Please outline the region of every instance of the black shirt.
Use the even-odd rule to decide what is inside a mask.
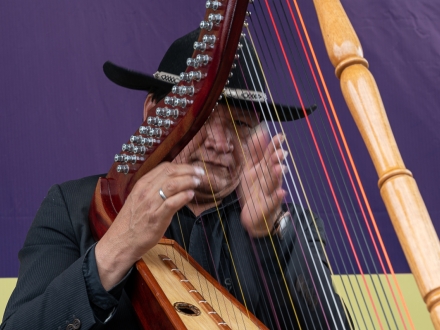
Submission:
[[[307,210],[303,211],[294,205],[283,205],[284,210],[289,209],[291,216],[284,239],[280,240],[277,236],[267,236],[256,239],[250,238],[240,223],[241,208],[235,194],[231,194],[216,208],[209,209],[196,217],[189,208],[185,207],[178,211],[165,233],[166,237],[174,240],[180,245],[207,271],[215,278],[242,303],[247,302],[247,308],[271,329],[299,329],[299,324],[311,328],[350,328],[340,300],[336,298],[331,285],[327,286],[314,285],[327,278],[331,282],[329,270],[326,263],[321,242],[325,244],[326,239],[322,221]],[[107,293],[100,283],[96,268],[93,246],[85,259],[83,269],[89,297],[96,318],[103,323],[111,318],[120,298],[127,276]],[[237,265],[248,265],[236,268],[232,266],[231,255]],[[320,303],[327,296],[328,304]]]
[[[231,279],[230,264],[230,253],[225,238],[229,229],[227,213],[233,212],[239,215],[241,211],[238,201],[235,194],[231,194],[223,200],[223,204],[205,211],[196,217],[190,209],[186,206],[179,210],[173,218],[170,225],[166,231],[164,236],[175,241],[182,247],[214,278],[225,287],[228,291],[234,295],[233,282]],[[100,322],[104,323],[111,318],[116,308],[124,286],[132,270],[116,285],[108,291],[104,289],[100,281],[94,252],[95,244],[88,251],[84,260],[83,271],[90,302],[97,318]]]

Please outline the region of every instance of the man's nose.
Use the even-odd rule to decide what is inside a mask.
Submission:
[[[205,125],[206,132],[205,147],[214,149],[217,153],[227,153],[232,152],[234,148],[233,143],[233,139],[232,133],[225,123],[223,123],[224,119],[218,117],[214,117],[209,119]]]

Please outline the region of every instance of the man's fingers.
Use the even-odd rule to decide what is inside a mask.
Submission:
[[[252,201],[248,206],[249,211],[248,216],[245,223],[243,224],[248,232],[254,237],[259,237],[268,235],[271,231],[278,215],[281,204],[287,192],[281,188],[277,188],[279,189],[274,190],[270,196],[266,198],[264,203],[260,202]]]
[[[175,214],[177,210],[181,209],[181,208],[192,200],[194,196],[194,190],[188,190],[182,191],[176,194],[166,198],[161,205],[157,208],[156,214],[161,215],[165,219],[171,218]]]
[[[242,182],[241,190],[248,195],[252,195],[254,191],[261,192],[264,199],[270,198],[269,196],[277,189],[281,187],[283,182],[282,177],[283,174],[286,170],[286,166],[281,164],[275,164],[270,170],[264,171],[254,171],[249,175],[245,178],[245,182]]]
[[[266,154],[271,154],[277,150],[281,148],[281,146],[285,139],[285,136],[282,134],[276,134],[271,140],[266,149],[265,155]]]
[[[160,178],[166,179],[167,178],[175,178],[180,176],[189,175],[197,176],[199,177],[205,174],[205,170],[201,167],[184,164],[179,164],[164,162],[155,168],[146,175],[139,180],[147,180],[152,177],[154,177],[156,181],[160,181]]]
[[[263,176],[264,178],[261,187],[262,185],[262,192],[267,196],[271,195],[272,194],[274,190],[281,187],[283,180],[282,181],[282,176],[285,166],[283,165],[277,164],[271,169],[273,170],[269,171],[267,175]]]
[[[285,139],[285,136],[282,134],[278,134],[274,136],[271,141],[266,125],[261,127],[262,128],[258,127],[248,143],[247,144],[247,148],[249,153],[249,157],[247,160],[247,167],[249,168],[256,165],[264,159],[267,161],[271,159],[271,155],[277,150],[281,150],[281,146]],[[282,160],[286,157],[281,156],[280,160]]]
[[[249,156],[248,165],[257,164],[263,157],[268,145],[270,141],[270,137],[269,132],[265,123],[262,123],[255,128],[255,132],[252,135],[249,142],[247,142],[247,147],[249,151]]]
[[[289,154],[288,151],[281,148],[279,149],[278,149],[274,152],[272,154],[268,155],[268,166],[270,166],[270,164],[274,164],[281,163],[287,158]]]
[[[200,184],[205,171],[200,167],[194,167],[196,166],[168,163],[162,163],[144,176],[137,182],[130,196],[135,199],[136,204],[139,205],[139,209],[147,208],[152,211],[155,211],[161,207],[164,201],[173,196],[188,190],[194,191]],[[174,212],[179,210],[174,208]]]
[[[183,191],[191,189],[192,190],[198,187],[201,182],[201,178],[197,176],[189,175],[183,175],[185,176],[180,176],[174,179],[165,180],[162,184],[160,188],[166,197],[170,197]]]
[[[266,194],[271,192],[272,190],[281,185],[282,181],[282,175],[287,171],[287,166],[282,163],[287,156],[288,152],[282,149],[277,149],[276,151],[269,155],[249,169],[247,173],[243,178],[246,182],[248,186],[252,186],[256,183],[258,183]]]

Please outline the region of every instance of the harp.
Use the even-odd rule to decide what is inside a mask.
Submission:
[[[378,91],[373,79],[367,68],[368,64],[363,57],[360,44],[338,0],[319,1],[315,0],[315,4],[327,49],[332,63],[336,69],[336,74],[341,80],[342,91],[358,127],[364,139],[379,176],[379,188],[411,268],[436,328],[440,328],[440,283],[437,275],[440,271],[440,248],[438,240],[411,173],[405,168],[392,135]],[[223,57],[223,61],[210,64],[208,76],[215,77],[208,87],[199,90],[212,90],[210,94],[203,92],[198,95],[190,109],[173,131],[156,148],[151,157],[133,155],[127,152],[123,156],[125,164],[115,164],[107,177],[99,182],[93,204],[91,216],[97,238],[102,235],[115,217],[134,184],[143,174],[163,160],[172,159],[178,152],[182,145],[175,142],[181,139],[186,143],[205,121],[222,90],[227,78],[239,40],[247,5],[247,1],[222,1],[222,9],[208,8],[205,21],[210,22],[209,15],[221,13],[223,23],[230,25],[217,35],[221,51],[216,58]],[[167,327],[183,327],[178,319],[167,323]],[[140,272],[148,273],[144,265],[138,265]],[[165,303],[159,302],[156,309],[163,309]],[[163,108],[166,104],[158,103],[157,108]],[[134,136],[142,136],[142,128]],[[258,321],[254,321],[256,327],[261,327]],[[147,328],[148,317],[143,321]],[[162,243],[173,245],[173,243],[165,241]],[[201,35],[199,42],[204,42]],[[147,122],[141,127],[148,127]],[[412,232],[417,227],[416,235]],[[174,101],[176,96],[170,95]]]

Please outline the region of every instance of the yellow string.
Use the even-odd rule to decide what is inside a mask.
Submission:
[[[409,320],[411,328],[415,330],[415,327],[399,285],[386,249],[379,230],[367,198],[353,160],[342,129],[331,98],[324,79],[312,45],[300,10],[296,0],[292,0],[294,4],[310,50],[322,84],[328,101],[332,111],[333,116],[341,136],[342,141],[347,154],[361,192],[363,199],[365,203],[378,239],[386,260],[388,266],[395,284],[407,317]],[[387,278],[390,274],[385,274]],[[390,290],[392,290],[391,285],[390,286]]]
[[[225,229],[217,202],[211,182],[208,175],[206,175],[208,180],[208,181],[214,201],[215,206],[220,222],[225,240],[231,260],[232,265],[236,276],[240,292],[248,317],[249,319],[250,317],[249,310],[247,306],[246,301],[244,297],[244,294],[241,283],[239,279],[238,274],[232,254],[229,243],[227,237]],[[200,152],[202,160],[205,170],[206,173],[208,173],[205,161],[204,162],[203,154],[204,153]],[[198,146],[200,151],[201,150],[200,145],[200,143]]]
[[[260,205],[260,209],[267,229],[274,253],[275,253],[275,257],[281,273],[284,284],[286,288],[289,299],[295,315],[295,317],[301,330],[301,326],[298,317],[288,285],[287,281],[284,274],[274,243],[272,235],[270,235],[271,230],[267,222],[266,216],[263,211],[260,203],[258,203]],[[225,98],[226,104],[230,114],[239,143],[241,148],[245,163],[246,168],[248,164],[248,160],[244,151],[243,146],[234,121],[233,118],[232,112],[226,97]],[[259,198],[257,195],[258,201],[259,202]],[[254,183],[252,181],[252,186]]]
[[[274,104],[275,104],[270,88],[268,83],[256,48],[250,31],[248,25],[245,25],[247,31],[253,48],[255,52],[258,65],[262,73],[263,78],[266,89],[273,106],[274,112],[278,121],[281,122],[278,112]],[[285,140],[288,150],[288,151],[291,156],[293,166],[298,179],[299,184],[302,192],[308,209],[310,210],[312,209],[308,198],[300,175],[297,166],[295,159],[291,150],[290,144],[288,140]],[[313,216],[313,224],[316,230],[319,239],[319,243],[321,246],[325,256],[331,275],[335,275],[334,274],[332,267],[321,236],[315,219]],[[346,315],[344,316],[348,317],[348,311],[340,296],[337,295],[341,301],[343,307]],[[284,136],[286,136],[283,125],[279,125]],[[350,329],[352,326],[350,322]]]
[[[260,60],[260,58],[257,52],[252,36],[248,27],[246,27],[248,32],[251,43],[255,51],[257,61],[259,66],[261,70],[265,85],[274,109],[274,112],[276,116],[278,121],[281,122],[278,112],[274,104],[273,96],[272,95],[262,66]],[[291,150],[289,141],[286,138],[285,142],[292,160],[293,165],[303,194],[306,202],[307,208],[311,211],[311,207],[305,191],[303,183],[296,164],[295,159]],[[318,229],[315,219],[312,220],[315,226],[321,246],[324,252],[326,260],[329,266],[332,275],[334,274],[330,264],[328,256],[324,247],[322,239],[320,235],[320,231]],[[283,134],[283,135],[287,136],[284,130],[283,125],[279,125]]]

